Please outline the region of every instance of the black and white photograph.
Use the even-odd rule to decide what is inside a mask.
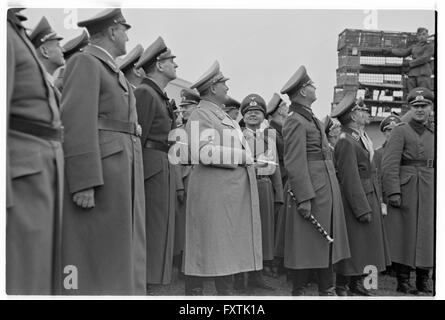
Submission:
[[[279,4],[255,5],[248,1],[237,7],[222,2],[211,5],[195,1],[190,5],[134,4],[130,1],[95,2],[91,8],[57,1],[57,8],[43,2],[10,1],[2,12],[8,17],[3,39],[5,113],[3,151],[5,213],[1,226],[4,241],[2,294],[6,299],[25,297],[95,298],[118,297],[153,299],[320,299],[335,300],[388,298],[393,299],[437,299],[444,295],[435,275],[444,278],[436,262],[442,247],[438,240],[440,197],[437,172],[438,144],[438,16],[437,2],[408,1],[411,7],[393,1],[393,6],[356,2],[354,6]],[[254,313],[263,309],[252,305]]]

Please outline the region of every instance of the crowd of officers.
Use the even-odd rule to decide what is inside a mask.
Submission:
[[[130,27],[119,9],[108,9],[77,24],[89,30],[60,47],[60,39],[44,16],[32,32],[27,33],[22,23],[26,18],[19,9],[10,9],[8,13],[7,42],[7,97],[8,119],[7,162],[7,294],[122,295],[143,295],[155,292],[157,286],[171,283],[174,265],[185,278],[185,295],[203,295],[203,280],[213,278],[218,295],[236,294],[251,286],[273,291],[263,276],[274,276],[286,269],[292,284],[292,295],[304,295],[309,281],[317,282],[319,295],[372,295],[363,282],[370,266],[380,273],[392,264],[397,277],[397,292],[431,295],[430,278],[434,263],[434,131],[428,119],[433,109],[434,94],[427,88],[414,88],[407,97],[412,113],[404,123],[395,114],[382,121],[381,128],[387,139],[381,149],[375,150],[365,128],[370,121],[369,108],[353,94],[347,94],[322,123],[313,113],[311,107],[316,98],[316,88],[303,65],[298,69],[280,91],[292,101],[289,107],[276,92],[268,104],[259,94],[250,94],[240,102],[228,96],[227,80],[216,61],[190,88],[182,91],[182,100],[176,110],[164,90],[176,76],[175,57],[160,36],[145,51],[139,44],[122,59],[115,59],[126,54],[127,31]],[[176,128],[185,131],[189,142],[172,143],[171,134]],[[168,155],[174,145],[183,150],[180,163],[173,163]],[[234,135],[229,143],[220,139],[228,129]],[[410,283],[410,273],[416,269],[415,289]],[[194,135],[194,124],[198,124],[198,136]]]

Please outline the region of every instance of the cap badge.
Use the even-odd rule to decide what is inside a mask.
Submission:
[[[251,101],[250,100],[249,106],[256,106],[259,104],[255,101],[255,97],[250,97]]]

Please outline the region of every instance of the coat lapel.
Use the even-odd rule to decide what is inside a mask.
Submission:
[[[92,55],[103,62],[106,65],[117,75],[118,81],[120,85],[124,90],[127,94],[129,90],[128,87],[127,81],[125,77],[116,64],[114,60],[103,51],[96,47],[92,45],[88,45],[84,50],[86,52]]]

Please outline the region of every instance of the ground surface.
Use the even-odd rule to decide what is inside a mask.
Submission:
[[[286,275],[282,275],[277,278],[266,276],[264,276],[265,282],[276,289],[273,291],[255,288],[250,288],[244,292],[234,291],[237,296],[290,296],[292,288],[291,282],[287,282]],[[161,296],[184,296],[184,282],[183,278],[179,277],[176,269],[175,269],[172,283],[168,285],[160,285],[152,286],[150,295]],[[396,292],[397,281],[395,277],[380,274],[378,280],[378,290],[372,290],[373,296],[403,296],[409,298],[416,298],[416,295],[406,294]],[[216,292],[213,280],[207,280],[204,285],[204,295],[209,296],[215,296]],[[317,296],[317,288],[316,284],[310,284],[305,292],[309,296]],[[413,272],[411,282],[414,285],[415,274]]]

